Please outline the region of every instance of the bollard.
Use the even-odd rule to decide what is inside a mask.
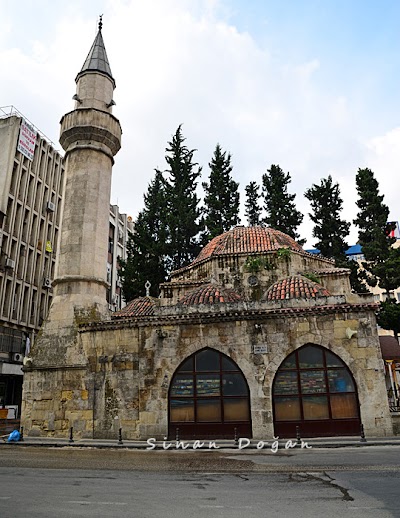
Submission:
[[[122,437],[122,428],[119,428],[118,437],[118,444],[121,445],[123,444]]]
[[[179,428],[176,428],[176,435],[175,440],[178,442],[180,440],[179,433]]]
[[[365,443],[367,442],[364,431],[364,427],[363,424],[361,424],[360,435],[361,436],[360,441],[361,443]]]
[[[73,437],[73,427],[70,428],[69,442],[70,444],[74,442]]]
[[[234,443],[237,447],[239,443],[238,432],[237,434],[237,429],[235,426],[234,431]]]
[[[20,428],[20,441],[23,442],[24,440],[24,428],[22,425]]]
[[[301,444],[301,441],[300,430],[299,426],[296,426],[296,443],[297,445]]]

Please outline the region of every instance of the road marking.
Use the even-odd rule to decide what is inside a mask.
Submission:
[[[101,505],[117,505],[122,506],[127,505],[127,503],[121,502],[104,502],[94,501],[90,501],[84,500],[86,501],[67,501],[66,503],[72,504],[87,505],[96,505],[94,504]]]
[[[1,495],[0,500],[4,500],[11,499],[11,497],[9,496],[2,496]]]

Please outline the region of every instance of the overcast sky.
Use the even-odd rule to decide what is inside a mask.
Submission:
[[[313,245],[312,226],[308,217],[309,205],[303,194],[307,188],[329,174],[339,183],[344,201],[344,217],[351,221],[356,215],[355,175],[359,167],[369,167],[374,171],[391,212],[391,220],[398,220],[400,141],[400,53],[398,21],[400,17],[400,2],[395,0],[184,0],[70,0],[63,2],[52,0],[0,0],[0,106],[13,105],[54,142],[58,142],[59,122],[63,114],[73,109],[74,79],[81,68],[97,32],[98,15],[103,14],[103,37],[116,85],[114,115],[119,118],[123,129],[122,149],[117,156],[113,172],[112,202],[134,218],[143,205],[143,196],[156,168],[165,169],[165,146],[181,122],[187,146],[196,149],[195,159],[203,168],[203,181],[209,176],[208,164],[217,142],[232,155],[233,173],[242,193],[250,180],[261,181],[261,176],[272,163],[278,164],[293,177],[289,191],[297,193],[296,206],[307,216],[299,231],[309,247]],[[353,226],[349,244],[356,242],[357,232]]]

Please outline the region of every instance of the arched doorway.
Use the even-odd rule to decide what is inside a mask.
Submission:
[[[169,392],[169,437],[174,438],[179,427],[179,438],[234,438],[236,427],[237,434],[243,437],[252,437],[251,420],[248,384],[243,374],[234,361],[227,356],[213,349],[206,348],[190,356],[179,366],[172,379]]]
[[[281,364],[275,376],[272,389],[274,417],[274,427],[275,435],[284,438],[296,436],[296,429],[298,425],[301,437],[335,436],[340,435],[358,435],[360,431],[360,418],[359,405],[356,387],[352,374],[346,365],[337,355],[322,347],[315,345],[305,345],[288,356]]]

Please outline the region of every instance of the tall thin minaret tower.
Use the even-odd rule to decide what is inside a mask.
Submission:
[[[119,121],[112,114],[114,83],[102,36],[102,21],[100,16],[99,30],[81,70],[76,77],[75,109],[64,115],[61,121],[60,143],[65,151],[65,172],[66,180],[56,276],[53,283],[54,295],[48,317],[32,350],[32,368],[43,366],[75,365],[88,362],[80,353],[76,343],[78,324],[108,319],[109,313],[106,299],[109,210],[113,157],[120,150],[121,130]]]

